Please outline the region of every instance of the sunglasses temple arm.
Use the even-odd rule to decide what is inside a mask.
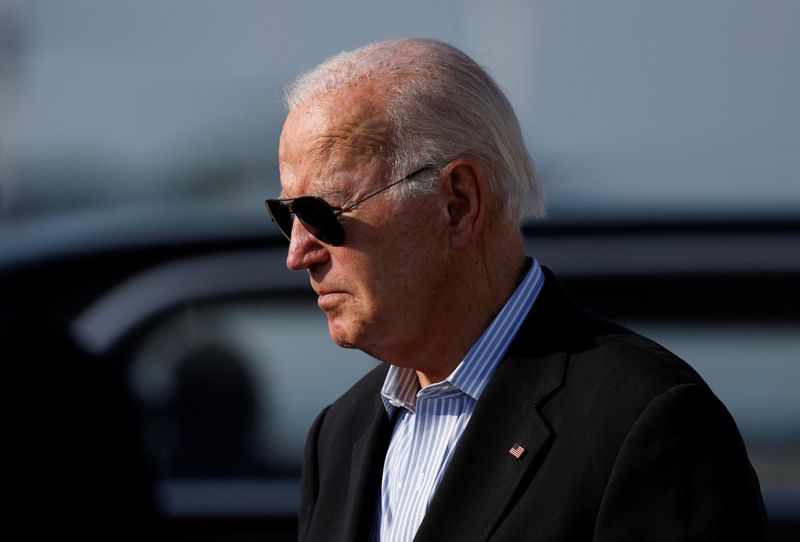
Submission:
[[[439,167],[442,167],[441,164],[428,164],[414,171],[403,178],[393,182],[357,201],[345,207],[339,209],[335,211],[334,215],[337,216],[354,208],[362,203],[400,183],[408,180],[420,173],[426,170]]]

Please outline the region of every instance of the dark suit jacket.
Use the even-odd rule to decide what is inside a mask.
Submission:
[[[483,392],[414,540],[418,541],[585,540],[605,541],[760,540],[766,538],[766,516],[757,480],[732,417],[693,369],[662,347],[619,326],[593,319],[575,307],[560,289],[553,275],[547,271],[544,288],[506,355]],[[379,394],[388,367],[381,366],[368,374],[318,417],[311,429],[305,450],[300,515],[300,541],[366,541],[376,517],[383,464],[392,426]],[[517,442],[526,450],[519,460],[507,452]]]

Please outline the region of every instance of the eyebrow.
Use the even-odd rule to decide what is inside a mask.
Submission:
[[[287,198],[283,190],[279,193],[279,199],[296,199],[297,197],[310,196],[317,196],[322,198],[332,205],[332,201],[346,201],[355,197],[352,192],[330,187],[323,187],[320,190],[312,194],[302,194],[293,198]]]

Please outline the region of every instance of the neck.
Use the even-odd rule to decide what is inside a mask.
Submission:
[[[506,243],[486,243],[486,247],[477,246],[474,251],[457,258],[450,267],[443,294],[437,301],[431,313],[439,316],[426,321],[413,343],[394,350],[402,355],[392,359],[385,359],[392,364],[415,369],[422,387],[444,380],[452,373],[499,312],[516,289],[525,272],[525,260],[521,237],[518,233]],[[427,339],[420,344],[419,336],[423,336]]]

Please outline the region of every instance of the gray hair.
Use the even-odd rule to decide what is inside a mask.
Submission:
[[[545,213],[541,185],[532,160],[526,148],[519,124],[510,102],[487,72],[460,50],[436,40],[419,38],[406,38],[375,43],[335,55],[300,77],[286,90],[286,103],[290,110],[329,91],[354,86],[366,80],[379,82],[386,87],[386,109],[393,154],[385,159],[393,178],[400,178],[419,166],[465,155],[477,160],[488,180],[491,192],[505,201],[507,217],[516,221],[543,217]],[[401,197],[411,191],[430,191],[436,188],[430,176],[428,182],[402,183]]]

